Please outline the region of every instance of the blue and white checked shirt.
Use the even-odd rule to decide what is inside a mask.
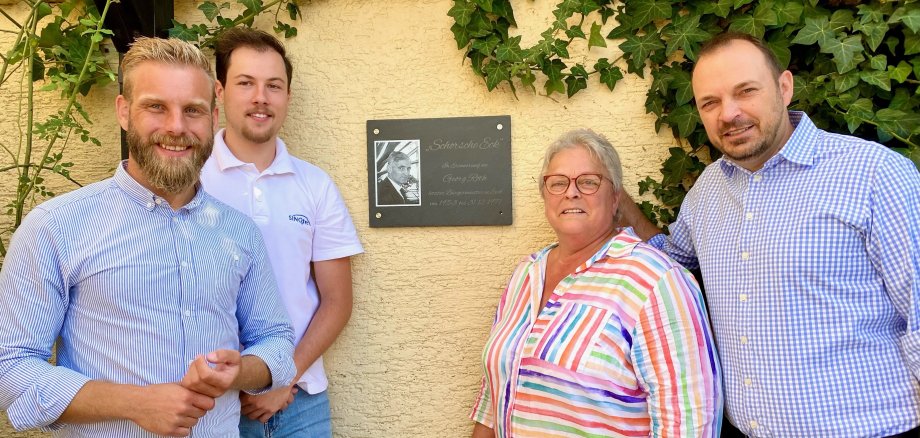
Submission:
[[[62,437],[144,437],[153,436],[127,420],[68,426],[56,421],[85,382],[95,379],[141,386],[180,381],[194,357],[213,350],[245,348],[241,354],[258,356],[268,365],[275,387],[288,384],[293,377],[293,336],[286,313],[281,305],[259,231],[249,219],[199,189],[193,200],[177,211],[136,182],[120,165],[114,177],[50,200],[33,209],[14,236],[0,278],[0,403],[17,429],[40,427]],[[192,430],[192,436],[211,437],[237,436],[240,406],[237,391],[228,391]],[[57,367],[46,362],[57,338]]]
[[[708,166],[688,195],[665,243],[661,234],[652,241],[688,268],[700,267],[723,369],[728,419],[747,435],[761,437],[847,437],[888,436],[920,425],[920,183],[920,176],[912,163],[881,145],[820,130],[801,112],[789,112],[796,129],[787,144],[759,170],[752,173],[723,158]]]

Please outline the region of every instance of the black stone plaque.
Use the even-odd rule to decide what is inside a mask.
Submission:
[[[391,120],[371,120],[367,121],[369,222],[370,227],[484,225],[510,225],[512,221],[511,174],[511,135],[510,116],[473,117]]]

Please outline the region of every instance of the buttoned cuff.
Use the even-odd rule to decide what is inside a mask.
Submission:
[[[35,383],[27,388],[10,406],[7,412],[11,426],[20,431],[28,429],[39,428],[43,431],[48,432],[63,428],[65,424],[57,421],[79,391],[91,379],[77,372],[61,366],[51,366],[45,374],[35,379]]]
[[[899,338],[899,345],[906,365],[918,381],[920,381],[920,331],[915,331],[905,334]]]
[[[274,389],[290,385],[296,373],[296,369],[293,359],[293,345],[287,350],[277,345],[270,345],[258,344],[250,347],[242,351],[240,355],[250,355],[258,357],[265,363],[269,370],[271,377],[271,385],[255,390],[244,390],[247,394],[257,395],[262,394]]]

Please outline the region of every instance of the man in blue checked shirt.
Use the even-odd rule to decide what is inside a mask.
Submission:
[[[793,74],[782,70],[772,52],[760,41],[746,35],[730,33],[717,36],[701,49],[692,77],[695,102],[710,140],[724,155],[707,167],[687,196],[667,238],[630,202],[621,204],[623,222],[689,268],[701,270],[723,370],[727,418],[745,435],[759,437],[876,437],[920,435],[920,253],[920,175],[912,162],[879,144],[819,130],[804,113],[786,110],[793,93]]]
[[[116,99],[116,116],[127,133],[130,157],[117,168],[115,176],[46,202],[32,210],[13,238],[0,277],[0,403],[16,429],[40,428],[61,437],[236,436],[240,412],[239,390],[256,393],[288,385],[294,374],[292,329],[280,301],[259,230],[252,221],[206,194],[197,184],[199,171],[210,153],[217,121],[214,84],[208,61],[196,47],[178,40],[138,39],[123,59],[124,93]],[[56,365],[47,363],[57,339]]]

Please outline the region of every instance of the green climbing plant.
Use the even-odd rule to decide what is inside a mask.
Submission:
[[[170,36],[197,43],[201,47],[211,47],[221,32],[232,27],[241,26],[252,27],[256,18],[264,14],[271,14],[275,22],[272,30],[286,38],[297,36],[297,28],[285,21],[285,15],[289,21],[295,21],[302,17],[299,6],[293,0],[274,0],[267,2],[259,0],[237,0],[237,8],[229,2],[216,3],[211,1],[200,2],[198,8],[207,20],[208,24],[201,23],[189,25],[173,20],[173,27],[169,30]]]
[[[687,191],[705,167],[704,161],[721,156],[709,143],[693,101],[690,71],[702,43],[719,32],[732,30],[760,36],[795,76],[793,109],[805,111],[819,127],[878,141],[908,157],[920,167],[920,0],[761,0],[672,1],[668,0],[563,0],[554,7],[552,22],[532,47],[521,47],[522,37],[509,32],[516,25],[511,0],[454,0],[448,15],[455,19],[451,29],[458,46],[489,90],[504,86],[516,93],[521,88],[549,96],[560,94],[570,98],[596,81],[612,91],[625,74],[653,77],[644,107],[656,116],[656,131],[668,126],[677,141],[661,166],[659,179],[649,177],[639,183],[639,194],[652,193],[658,203],[644,202],[640,205],[649,217],[663,226],[673,221]],[[590,65],[576,61],[585,57],[570,55],[569,48],[575,40],[584,40],[588,49],[616,44],[622,54],[614,58],[601,58]]]
[[[22,4],[27,11],[24,17],[14,17],[8,10],[0,9],[0,32],[12,36],[12,42],[0,52],[0,86],[19,94],[18,107],[8,109],[15,113],[15,131],[0,137],[0,174],[13,176],[16,186],[13,194],[0,199],[8,219],[0,224],[0,263],[5,256],[9,240],[30,207],[56,194],[49,187],[50,177],[63,178],[75,187],[82,185],[71,177],[74,163],[67,158],[67,148],[75,142],[102,145],[90,130],[92,122],[89,112],[83,107],[82,100],[94,87],[111,85],[115,80],[117,66],[111,65],[100,44],[113,33],[103,26],[113,0],[107,0],[99,10],[94,2],[80,0],[46,1],[22,0]],[[264,14],[274,14],[274,31],[286,37],[296,36],[297,30],[291,23],[300,17],[300,8],[291,0],[238,0],[224,3],[202,2],[198,8],[210,24],[187,25],[174,20],[170,35],[208,46],[225,29],[239,25],[252,26],[256,17]],[[41,118],[49,110],[36,104],[48,93],[59,96],[56,107],[51,109],[49,117]]]
[[[31,205],[54,194],[46,184],[46,178],[52,174],[79,185],[70,175],[73,163],[65,159],[65,150],[75,140],[100,145],[87,127],[92,121],[80,101],[93,86],[114,82],[115,76],[98,45],[111,33],[102,24],[111,4],[111,0],[99,11],[92,3],[69,1],[55,3],[43,1],[28,2],[29,9],[25,18],[16,20],[7,12],[0,10],[0,16],[7,21],[0,31],[14,35],[12,44],[2,55],[0,70],[0,87],[5,85],[21,96],[18,107],[12,108],[15,112],[17,131],[0,138],[0,149],[4,154],[0,162],[0,173],[15,172],[16,187],[12,197],[3,200],[5,213],[11,217],[10,223],[0,230],[0,256],[6,256],[6,242],[21,222],[24,214]],[[39,121],[36,100],[45,93],[59,93],[60,103],[47,118]]]

